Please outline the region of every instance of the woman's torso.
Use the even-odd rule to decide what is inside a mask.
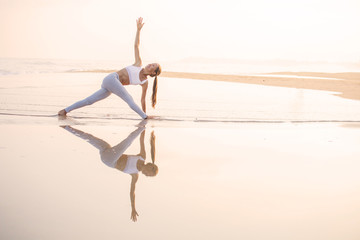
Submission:
[[[123,154],[118,160],[116,163],[115,168],[125,173],[127,173],[131,174],[139,172],[138,168],[137,167],[139,161],[143,162],[145,161],[141,156],[137,155],[129,155]]]
[[[118,74],[119,78],[120,81],[122,85],[129,85],[130,81],[129,80],[129,76],[127,71],[126,68],[124,68],[116,72]]]
[[[122,85],[128,85],[132,84],[130,82],[129,70],[126,69],[132,66],[128,66],[128,67],[122,69],[116,72],[118,74],[119,78],[120,81]],[[142,76],[140,73],[141,67],[139,66],[135,66],[135,68],[139,68],[136,70],[139,71],[134,74],[136,75],[131,77],[135,78],[134,77],[139,79],[140,80],[139,84],[142,84],[146,82],[146,77]]]

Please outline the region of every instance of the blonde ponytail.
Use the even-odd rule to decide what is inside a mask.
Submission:
[[[152,100],[152,106],[154,109],[157,102],[157,77],[156,75],[154,81],[153,85]]]
[[[154,109],[157,102],[157,87],[158,81],[157,76],[161,74],[161,69],[160,64],[155,71],[156,72],[152,75],[149,76],[154,77],[155,77],[153,85],[153,90],[151,99],[152,101],[152,106]]]
[[[154,131],[152,131],[150,140],[151,150],[151,155],[152,163],[156,162],[155,161],[155,136]]]
[[[144,173],[146,176],[156,176],[158,172],[158,168],[155,164],[155,136],[154,131],[152,131],[150,140],[151,148],[151,153],[152,163],[148,163],[144,166],[148,169],[146,172],[146,174]]]

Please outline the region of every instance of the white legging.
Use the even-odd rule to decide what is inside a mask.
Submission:
[[[134,101],[132,97],[121,83],[116,72],[115,72],[106,76],[102,82],[101,89],[97,91],[88,97],[73,104],[65,109],[67,113],[71,111],[94,103],[108,97],[111,93],[115,94],[125,101],[129,106],[132,109],[137,113],[144,119],[148,117],[142,110]]]

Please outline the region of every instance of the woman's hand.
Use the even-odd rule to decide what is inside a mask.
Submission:
[[[131,220],[134,222],[138,221],[137,220],[137,216],[139,216],[136,210],[134,209],[133,208],[131,215]]]
[[[143,21],[143,18],[141,17],[139,18],[138,18],[136,22],[137,22],[137,29],[139,32],[142,28],[144,24],[142,21]]]

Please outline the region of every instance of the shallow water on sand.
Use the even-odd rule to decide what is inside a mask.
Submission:
[[[148,114],[160,116],[161,120],[178,121],[199,121],[224,123],[225,122],[285,122],[289,121],[300,122],[360,122],[360,101],[345,99],[334,95],[330,92],[265,86],[227,82],[205,81],[185,79],[162,78],[159,84],[157,109],[152,109],[150,105],[150,88],[147,99],[147,106]],[[0,81],[1,85],[0,92],[0,121],[11,123],[14,119],[14,115],[25,117],[52,117],[61,109],[88,96],[99,89],[103,78],[107,74],[101,73],[60,73],[58,74],[17,75],[1,76]],[[112,95],[106,99],[84,108],[73,111],[69,115],[76,119],[81,119],[85,123],[108,124],[111,120],[115,125],[118,120],[135,120],[139,118],[118,96]],[[141,88],[137,86],[128,86],[127,89],[139,105],[140,103]],[[48,123],[57,123],[52,119],[47,119]],[[150,80],[149,89],[152,85],[152,81]]]
[[[100,158],[99,150],[79,135],[80,131],[114,146],[120,143],[139,128],[134,126],[73,126],[73,133],[59,126],[51,125],[1,124],[0,129],[4,137],[0,137],[0,190],[2,194],[0,201],[1,220],[0,239],[117,239],[121,238],[140,239],[217,239],[221,238],[236,239],[359,239],[360,207],[360,176],[358,172],[360,165],[360,128],[347,128],[333,123],[301,124],[241,124],[235,128],[187,127],[158,127],[155,122],[148,121],[144,134],[144,144],[146,151],[146,162],[151,162],[149,137],[153,130],[156,137],[155,163],[160,171],[155,177],[147,177],[140,172],[135,191],[135,206],[139,215],[135,223],[130,220],[131,212],[130,190],[131,176],[104,164]],[[137,136],[125,153],[134,156],[140,152],[141,137]]]

